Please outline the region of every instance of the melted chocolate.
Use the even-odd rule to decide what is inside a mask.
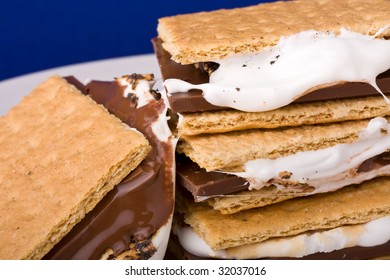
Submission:
[[[123,96],[123,88],[114,82],[105,82],[93,81],[86,86],[86,91],[96,102],[104,105],[108,110],[130,126],[142,132],[148,139],[153,149],[144,161],[110,192],[102,200],[83,220],[72,229],[70,233],[47,254],[46,259],[100,259],[108,249],[112,249],[114,256],[128,250],[131,243],[143,243],[155,233],[161,227],[167,223],[174,207],[173,194],[173,176],[172,172],[173,160],[173,145],[159,141],[152,131],[151,125],[158,117],[165,107],[163,100],[154,100],[137,110],[131,101]]]
[[[86,88],[84,84],[82,83],[77,79],[73,76],[68,76],[64,77],[65,81],[66,79],[68,83],[73,85],[74,86],[80,91],[84,94],[86,94]]]
[[[162,48],[162,41],[157,38],[152,40],[163,78],[164,79],[174,78],[183,80],[195,84],[209,83],[209,74],[203,70],[195,68],[194,65],[182,65],[173,61],[169,53]],[[363,97],[380,95],[370,84],[359,82],[348,82],[346,83],[324,88],[313,91],[299,98],[295,102],[303,102],[322,101],[346,98]],[[204,100],[201,90],[191,90],[187,92],[176,93],[169,97],[170,106],[173,111],[179,113],[185,113],[206,111],[226,109],[226,108],[213,105]],[[386,94],[390,94],[390,69],[377,77],[377,83],[379,88]]]
[[[387,165],[390,164],[390,152],[385,152],[381,154],[369,159],[365,161],[358,167],[357,171],[358,173],[363,172],[367,172],[377,168],[379,168]]]

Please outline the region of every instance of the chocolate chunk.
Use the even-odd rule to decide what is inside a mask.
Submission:
[[[245,179],[239,177],[218,172],[207,172],[205,169],[201,168],[195,163],[183,155],[178,155],[176,162],[176,174],[177,183],[181,185],[191,192],[195,199],[196,200],[203,196],[204,197],[227,194],[245,190],[248,188],[249,184]]]

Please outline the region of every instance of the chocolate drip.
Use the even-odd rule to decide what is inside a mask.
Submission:
[[[201,69],[197,69],[194,65],[182,65],[173,61],[169,53],[162,48],[162,41],[157,38],[152,40],[154,48],[160,67],[162,74],[164,80],[172,78],[180,79],[195,84],[209,83],[209,77],[207,73]],[[331,100],[345,98],[349,98],[373,96],[379,96],[379,93],[369,84],[361,82],[346,82],[346,83],[315,90],[297,99],[295,102],[306,102]],[[191,90],[187,92],[176,93],[169,97],[170,106],[173,111],[179,113],[186,113],[226,109],[226,108],[213,105],[204,100],[201,90]],[[377,83],[380,89],[386,94],[390,94],[390,69],[377,77]]]
[[[87,93],[97,102],[104,105],[108,110],[130,126],[142,132],[148,139],[153,149],[144,161],[118,185],[104,197],[102,201],[78,224],[74,227],[68,235],[47,254],[46,259],[100,259],[107,250],[112,249],[114,257],[128,250],[131,243],[143,243],[154,234],[161,227],[167,223],[174,207],[173,194],[173,147],[170,142],[166,143],[159,141],[152,131],[151,124],[156,121],[159,115],[165,108],[163,100],[155,100],[142,107],[137,109],[131,101],[123,96],[124,88],[113,82],[105,82],[93,81],[86,86]],[[146,257],[151,257],[148,253]]]
[[[86,94],[86,88],[84,84],[83,84],[77,79],[73,76],[68,76],[64,77],[65,81],[66,79],[68,83],[73,85],[74,86],[80,91],[84,94]]]

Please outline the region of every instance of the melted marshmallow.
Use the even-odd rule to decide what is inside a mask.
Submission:
[[[133,84],[130,83],[129,80],[124,77],[117,79],[121,85],[126,87],[124,91],[123,96],[127,98],[129,95],[134,94],[137,96],[137,108],[147,105],[151,101],[155,99],[151,93],[152,88],[154,84],[154,81],[148,81],[145,79],[138,79],[135,89],[133,88]],[[165,105],[165,109],[161,112],[157,120],[151,124],[152,131],[161,142],[167,142],[171,140],[175,143],[177,141],[170,139],[173,137],[170,129],[168,125],[168,121],[167,112],[169,103],[167,99],[163,99]],[[162,96],[166,96],[163,91]]]
[[[151,260],[160,260],[164,259],[168,243],[171,230],[172,220],[172,214],[167,223],[160,228],[158,230],[152,239],[153,246],[158,249],[157,250],[150,259]]]
[[[366,128],[359,133],[359,137],[355,142],[347,144],[340,144],[330,147],[313,151],[305,151],[275,159],[263,159],[251,160],[244,164],[244,172],[236,172],[230,173],[247,179],[250,183],[250,189],[259,189],[271,183],[267,183],[272,179],[280,179],[280,173],[286,171],[292,173],[288,181],[297,182],[310,185],[318,189],[314,192],[323,192],[339,188],[348,184],[357,183],[370,179],[382,172],[390,172],[389,166],[385,166],[381,169],[358,174],[350,171],[356,168],[363,162],[390,149],[390,124],[383,117],[378,117],[371,120]]]
[[[152,81],[148,81],[144,79],[141,79],[137,80],[137,83],[135,89],[133,88],[133,84],[130,83],[129,80],[124,77],[118,78],[119,84],[126,87],[123,93],[123,96],[127,98],[129,95],[134,94],[138,97],[137,104],[137,108],[143,107],[144,106],[154,99],[150,92],[151,88],[152,87],[154,82]]]
[[[173,141],[176,146],[177,139],[170,139],[173,137],[170,129],[168,125],[168,121],[170,117],[167,116],[167,111],[169,107],[168,106],[169,102],[164,98],[163,100],[165,105],[165,109],[161,113],[159,116],[158,120],[151,125],[153,132],[158,138],[160,141],[165,142],[169,141],[169,140]],[[161,92],[161,96],[166,96],[164,89]]]
[[[289,104],[309,90],[319,86],[345,81],[361,81],[368,82],[380,92],[376,84],[376,76],[390,68],[390,40],[379,39],[342,29],[339,35],[324,32],[306,31],[287,37],[282,37],[277,45],[259,53],[230,57],[215,62],[219,63],[219,68],[211,74],[209,83],[194,85],[178,79],[167,79],[164,83],[169,95],[178,92],[185,92],[191,89],[198,89],[203,91],[204,98],[210,103],[219,106],[228,107],[250,112],[273,110]],[[390,102],[384,95],[386,101]]]
[[[297,258],[312,254],[324,252],[328,252],[356,246],[369,247],[380,245],[390,241],[390,215],[382,218],[371,221],[365,224],[343,226],[328,230],[311,233],[300,234],[292,237],[280,238],[271,239],[263,242],[239,246],[221,250],[214,250],[189,227],[184,227],[178,228],[176,233],[183,248],[193,254],[202,257],[210,257],[227,259],[254,259],[272,257],[292,257]]]

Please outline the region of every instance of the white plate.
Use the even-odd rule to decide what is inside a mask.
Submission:
[[[27,95],[32,89],[52,75],[57,74],[61,76],[65,76],[72,75],[82,82],[88,81],[89,79],[102,80],[111,80],[115,77],[121,76],[126,74],[139,73],[153,73],[157,80],[160,76],[160,72],[157,61],[152,53],[146,55],[142,55],[102,60],[78,64],[55,68],[34,73],[10,79],[0,82],[0,116],[4,115],[8,112],[10,108],[19,103],[23,96]]]

